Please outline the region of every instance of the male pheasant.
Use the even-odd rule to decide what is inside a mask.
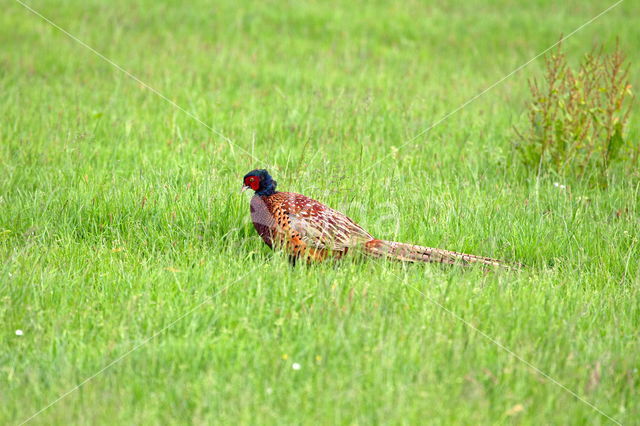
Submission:
[[[440,249],[376,239],[345,215],[301,194],[275,191],[277,184],[265,169],[257,169],[245,174],[242,192],[251,188],[256,192],[251,201],[250,206],[252,221],[259,235],[270,248],[283,248],[295,263],[298,258],[310,262],[342,257],[350,250],[360,249],[366,254],[376,257],[385,257],[410,262],[432,262],[452,264],[464,264],[477,263],[495,266],[510,266],[499,260]]]

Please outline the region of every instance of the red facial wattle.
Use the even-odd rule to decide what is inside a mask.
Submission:
[[[246,186],[248,186],[255,191],[257,191],[258,190],[260,185],[259,178],[255,176],[251,176],[246,178],[245,178],[244,182]]]

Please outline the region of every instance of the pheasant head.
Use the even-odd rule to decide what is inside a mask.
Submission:
[[[244,176],[243,183],[242,192],[248,189],[254,190],[256,195],[261,196],[268,196],[274,194],[276,191],[276,187],[277,183],[265,169],[256,169],[251,171]]]

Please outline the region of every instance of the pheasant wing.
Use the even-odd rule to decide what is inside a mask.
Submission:
[[[370,241],[373,237],[366,231],[341,212],[332,209],[314,200],[299,194],[290,194],[293,196],[288,209],[288,215],[291,229],[299,235],[300,239],[308,245],[316,248],[340,251]]]

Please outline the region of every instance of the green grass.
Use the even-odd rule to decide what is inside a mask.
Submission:
[[[511,127],[523,119],[528,79],[541,73],[542,61],[535,62],[407,146],[401,146],[414,135],[609,6],[609,2],[433,2],[289,2],[123,2],[33,0],[30,5],[232,140],[230,144],[13,1],[4,2],[0,25],[0,424],[21,422],[121,356],[128,355],[33,419],[32,424],[345,423],[608,423],[608,419],[478,333],[474,326],[618,421],[629,425],[640,419],[640,240],[640,178],[616,170],[606,191],[567,179],[564,190],[552,185],[559,177],[532,178],[513,159]],[[291,268],[284,256],[270,252],[257,237],[249,219],[248,196],[238,194],[242,176],[252,168],[267,166],[283,190],[301,192],[342,210],[376,236],[523,262],[528,267],[520,272],[355,261]],[[611,46],[617,36],[633,62],[632,81],[638,86],[640,30],[632,18],[640,13],[638,2],[627,1],[565,42],[573,62],[599,41]],[[640,128],[632,118],[631,136],[637,140]],[[391,155],[371,170],[367,165]]]

